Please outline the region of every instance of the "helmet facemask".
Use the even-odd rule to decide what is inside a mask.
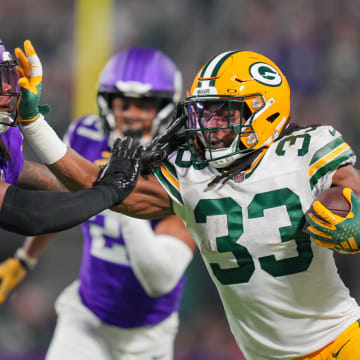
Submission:
[[[16,61],[12,59],[10,53],[4,51],[0,54],[0,58],[3,60],[0,63],[0,133],[6,132],[9,126],[16,126],[16,121],[11,116],[11,114],[14,110],[17,101],[20,95],[20,89],[19,91],[18,81],[19,77],[16,65]]]
[[[260,94],[256,94],[251,96],[220,98],[217,96],[207,96],[206,98],[190,97],[183,103],[184,111],[188,118],[186,127],[187,143],[193,155],[193,161],[198,164],[209,163],[217,168],[223,168],[232,164],[235,160],[247,155],[258,143],[258,139],[252,125],[252,123],[257,114],[264,106],[264,102]],[[258,109],[252,113],[248,105],[249,102],[254,102],[255,98],[259,103]]]

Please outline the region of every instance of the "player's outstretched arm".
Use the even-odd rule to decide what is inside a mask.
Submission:
[[[22,130],[28,142],[41,160],[69,190],[77,190],[85,188],[91,188],[98,178],[100,169],[95,165],[65,145],[55,132],[45,120],[41,112],[42,108],[38,105],[41,90],[42,72],[41,63],[31,43],[27,40],[25,44],[25,54],[18,48],[15,52],[21,65],[20,70],[24,80],[19,81],[22,94],[18,102],[19,120],[22,125]],[[173,213],[170,199],[165,191],[153,175],[148,175],[139,179],[135,189],[123,205],[116,207],[116,211],[122,212],[128,215],[147,218],[156,217],[162,217]],[[178,129],[178,122],[174,128]]]
[[[56,177],[45,165],[26,160],[25,159],[23,167],[19,176],[17,186],[18,186],[24,189],[37,190],[68,191],[68,190]]]
[[[0,226],[7,230],[26,235],[34,235],[55,232],[70,228],[84,221],[94,215],[123,201],[131,192],[136,185],[140,164],[139,148],[133,145],[131,141],[125,139],[118,148],[122,151],[112,153],[109,163],[122,165],[118,166],[107,167],[107,171],[102,174],[101,181],[92,188],[70,193],[71,192],[28,191],[0,182]]]
[[[4,302],[14,290],[24,279],[28,274],[36,265],[39,257],[48,245],[55,233],[27,237],[25,241],[24,245],[15,252],[14,256],[6,260],[0,264],[0,303]],[[46,166],[28,161],[25,161],[19,179],[18,186],[24,189],[37,190],[68,191],[59,181],[55,176]]]
[[[318,201],[313,202],[313,208],[316,216],[308,212],[305,216],[309,225],[305,230],[312,238],[316,239],[316,243],[321,246],[333,249],[339,252],[347,254],[360,253],[360,201],[354,192],[360,193],[360,179],[359,172],[349,165],[338,169],[334,175],[332,185],[337,186],[344,187],[343,195],[350,205],[350,211],[346,217],[343,217],[335,214]]]

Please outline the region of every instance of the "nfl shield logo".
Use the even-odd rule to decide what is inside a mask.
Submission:
[[[233,175],[233,180],[236,182],[243,182],[245,179],[245,175],[244,173],[240,173],[238,174],[234,176]]]

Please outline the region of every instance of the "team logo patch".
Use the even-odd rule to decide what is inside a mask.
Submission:
[[[261,83],[270,86],[278,86],[282,83],[282,79],[280,75],[276,69],[270,65],[262,62],[259,62],[252,64],[249,69],[250,74],[252,78]]]
[[[237,175],[233,176],[233,180],[236,182],[243,182],[245,179],[245,174],[243,173],[238,173]]]

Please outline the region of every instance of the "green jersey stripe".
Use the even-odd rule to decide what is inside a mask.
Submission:
[[[342,137],[338,137],[315,152],[311,160],[310,165],[310,166],[316,162],[320,159],[324,157],[338,147],[344,143],[344,141]]]
[[[176,180],[178,180],[178,179],[175,167],[167,160],[166,160],[161,164],[163,164],[166,169],[167,169]]]
[[[344,152],[340,154],[335,158],[331,161],[327,163],[316,171],[311,177],[310,180],[310,184],[312,190],[314,187],[323,176],[330,172],[334,170],[340,165],[344,162],[351,159],[355,155],[351,148],[349,149],[348,149]]]
[[[172,199],[181,205],[183,205],[184,204],[180,193],[177,189],[177,188],[172,185],[166,178],[162,173],[160,167],[158,167],[154,169],[154,173],[156,177]]]

